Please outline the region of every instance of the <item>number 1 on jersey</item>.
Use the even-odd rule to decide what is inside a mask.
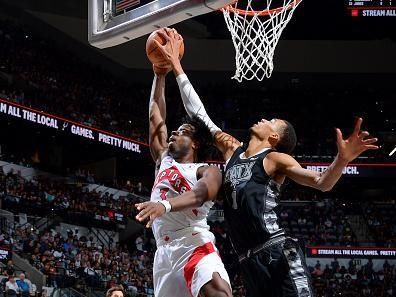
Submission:
[[[232,208],[236,210],[238,208],[237,206],[237,202],[236,197],[237,199],[236,195],[237,197],[236,192],[236,190],[234,190],[231,195],[232,199]]]

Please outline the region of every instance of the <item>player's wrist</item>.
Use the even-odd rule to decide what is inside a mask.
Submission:
[[[348,157],[343,155],[343,154],[338,153],[336,157],[337,162],[346,166],[346,164],[347,166],[349,162],[351,162],[348,158]]]
[[[171,211],[172,207],[172,206],[168,200],[161,200],[157,202],[163,205],[165,209],[165,213],[169,213]]]
[[[160,77],[165,77],[172,69],[170,67],[166,68],[162,68],[157,66],[153,64],[153,71],[155,75],[155,76]]]
[[[179,59],[175,59],[177,60],[172,60],[171,63],[175,77],[177,77],[185,72],[183,70]]]
[[[181,73],[177,75],[175,75],[176,79],[177,82],[179,86],[183,84],[186,81],[188,81],[188,79],[187,75],[183,72],[184,73]]]

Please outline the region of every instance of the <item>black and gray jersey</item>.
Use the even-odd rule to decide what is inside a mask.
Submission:
[[[248,158],[244,157],[244,150],[240,147],[234,153],[226,165],[224,180],[225,199],[224,204],[225,217],[230,230],[230,237],[234,247],[238,253],[243,253],[275,236],[284,234],[284,230],[278,226],[278,216],[276,212],[280,191],[280,185],[271,178],[264,170],[263,161],[267,154],[273,151],[272,149],[266,149]]]

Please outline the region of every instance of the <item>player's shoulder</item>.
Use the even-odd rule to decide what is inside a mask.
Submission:
[[[263,165],[264,169],[267,173],[267,174],[273,178],[280,178],[282,183],[285,175],[285,171],[289,168],[290,168],[296,165],[297,161],[291,156],[285,153],[277,152],[278,151],[274,151],[269,153],[263,161]]]
[[[166,162],[170,162],[174,159],[169,155],[169,153],[168,149],[166,149],[162,151],[159,156],[155,161],[155,170],[158,171],[163,163]]]
[[[161,164],[161,163],[169,161],[173,161],[173,157],[169,154],[169,150],[167,149],[166,149],[162,151],[157,161],[157,163]]]
[[[296,162],[296,161],[291,155],[284,153],[276,151],[272,151],[268,153],[265,159],[268,161],[276,163],[278,165],[285,165]]]
[[[205,163],[201,163],[198,165],[200,165],[197,169],[197,175],[198,179],[202,177],[204,173],[208,170],[212,170],[210,171],[216,172],[221,174],[221,170],[216,166],[214,165],[210,165]]]
[[[271,152],[270,150],[266,156],[268,158],[273,159],[284,158],[291,157],[291,156],[285,153],[279,152],[275,150],[271,150]]]

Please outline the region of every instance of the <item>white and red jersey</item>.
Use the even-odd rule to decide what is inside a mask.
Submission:
[[[151,195],[151,201],[155,202],[161,200],[166,200],[170,198],[176,197],[183,193],[192,189],[197,182],[197,172],[198,168],[207,165],[203,163],[178,163],[170,156],[165,156],[161,162],[160,168],[155,180]],[[200,207],[192,209],[187,209],[182,211],[165,213],[164,215],[155,219],[152,227],[155,238],[157,241],[168,234],[190,227],[209,229],[206,219],[210,209],[213,205],[213,201],[207,201]]]

